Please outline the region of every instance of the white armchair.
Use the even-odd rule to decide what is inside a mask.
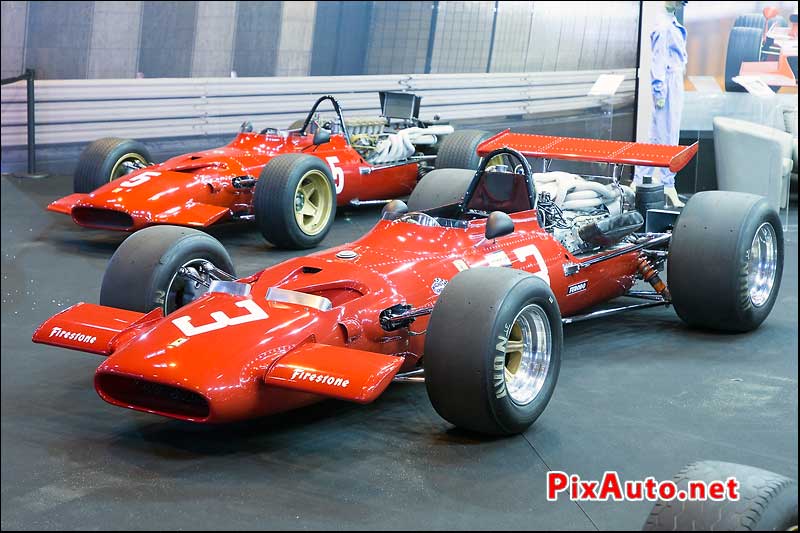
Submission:
[[[713,121],[714,133],[714,146],[718,185],[719,190],[746,192],[766,197],[768,201],[776,210],[785,207],[788,203],[788,184],[793,165],[793,140],[790,134],[772,127],[725,117],[715,117]]]

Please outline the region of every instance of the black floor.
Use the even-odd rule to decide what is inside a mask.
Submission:
[[[33,329],[48,316],[80,300],[97,302],[104,265],[124,236],[78,228],[65,217],[42,210],[48,202],[70,191],[68,178],[25,181],[4,177],[2,181],[2,529],[280,529],[284,528],[577,529],[639,529],[650,509],[649,503],[548,503],[545,498],[545,472],[550,468],[596,479],[606,470],[618,470],[624,479],[669,478],[688,461],[711,459],[745,463],[798,477],[797,375],[798,321],[797,219],[795,209],[787,238],[786,263],[780,297],[772,314],[758,331],[745,335],[720,335],[687,330],[670,309],[653,310],[567,327],[565,357],[557,390],[544,415],[521,437],[483,441],[451,429],[434,412],[421,385],[393,385],[374,405],[360,406],[332,401],[297,412],[232,427],[200,427],[112,407],[99,399],[92,388],[93,369],[102,361],[95,356],[30,343]],[[227,226],[212,231],[230,250],[241,276],[293,255],[269,249],[252,226]],[[335,245],[361,236],[378,219],[378,208],[342,212],[325,244]]]

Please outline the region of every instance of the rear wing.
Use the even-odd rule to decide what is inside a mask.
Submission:
[[[478,155],[482,157],[499,148],[509,147],[517,150],[527,157],[633,165],[668,168],[673,172],[678,172],[694,157],[698,148],[698,142],[688,146],[664,145],[619,141],[547,136],[517,133],[505,130],[481,143],[477,149]]]

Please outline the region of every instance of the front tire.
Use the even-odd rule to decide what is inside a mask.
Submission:
[[[645,531],[789,531],[797,528],[798,506],[797,482],[775,473],[745,465],[713,461],[702,461],[688,465],[672,479],[680,490],[688,490],[688,481],[723,482],[734,476],[739,483],[739,500],[710,501],[669,501],[659,500],[654,506],[643,527]]]
[[[73,177],[73,187],[75,193],[89,193],[106,184],[132,171],[125,163],[131,163],[142,168],[151,164],[152,157],[146,146],[140,142],[131,139],[109,138],[101,138],[88,145],[82,152]]]
[[[253,194],[253,208],[257,226],[266,240],[278,247],[290,249],[305,249],[317,246],[325,237],[332,226],[336,211],[336,192],[329,168],[323,161],[316,157],[303,154],[288,154],[278,156],[269,161],[263,168]]]
[[[427,392],[435,410],[446,420],[461,428],[490,435],[508,435],[522,432],[540,416],[552,396],[559,372],[563,339],[560,311],[550,287],[541,279],[525,272],[503,268],[476,268],[459,273],[446,285],[435,306],[428,325],[423,362]]]
[[[100,296],[101,305],[141,312],[147,312],[160,307],[167,314],[197,298],[205,291],[193,282],[178,275],[179,269],[184,266],[196,270],[201,262],[208,261],[220,269],[234,275],[233,261],[221,243],[206,233],[195,229],[173,226],[153,226],[139,231],[127,238],[118,248],[110,260],[103,278]]]
[[[690,326],[737,332],[745,332],[757,328],[768,316],[776,300],[782,276],[784,253],[784,243],[781,223],[777,213],[762,196],[724,191],[707,191],[695,194],[687,203],[675,224],[670,245],[667,268],[668,283],[673,305],[680,318]]]

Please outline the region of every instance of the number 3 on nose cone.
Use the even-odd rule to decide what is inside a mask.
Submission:
[[[268,318],[268,315],[254,300],[249,299],[236,302],[236,306],[247,310],[248,314],[232,318],[227,316],[223,311],[214,311],[209,315],[215,320],[208,324],[200,326],[195,326],[190,323],[191,317],[187,316],[183,316],[173,320],[172,323],[187,337],[189,337],[213,331],[230,326],[261,320]]]

